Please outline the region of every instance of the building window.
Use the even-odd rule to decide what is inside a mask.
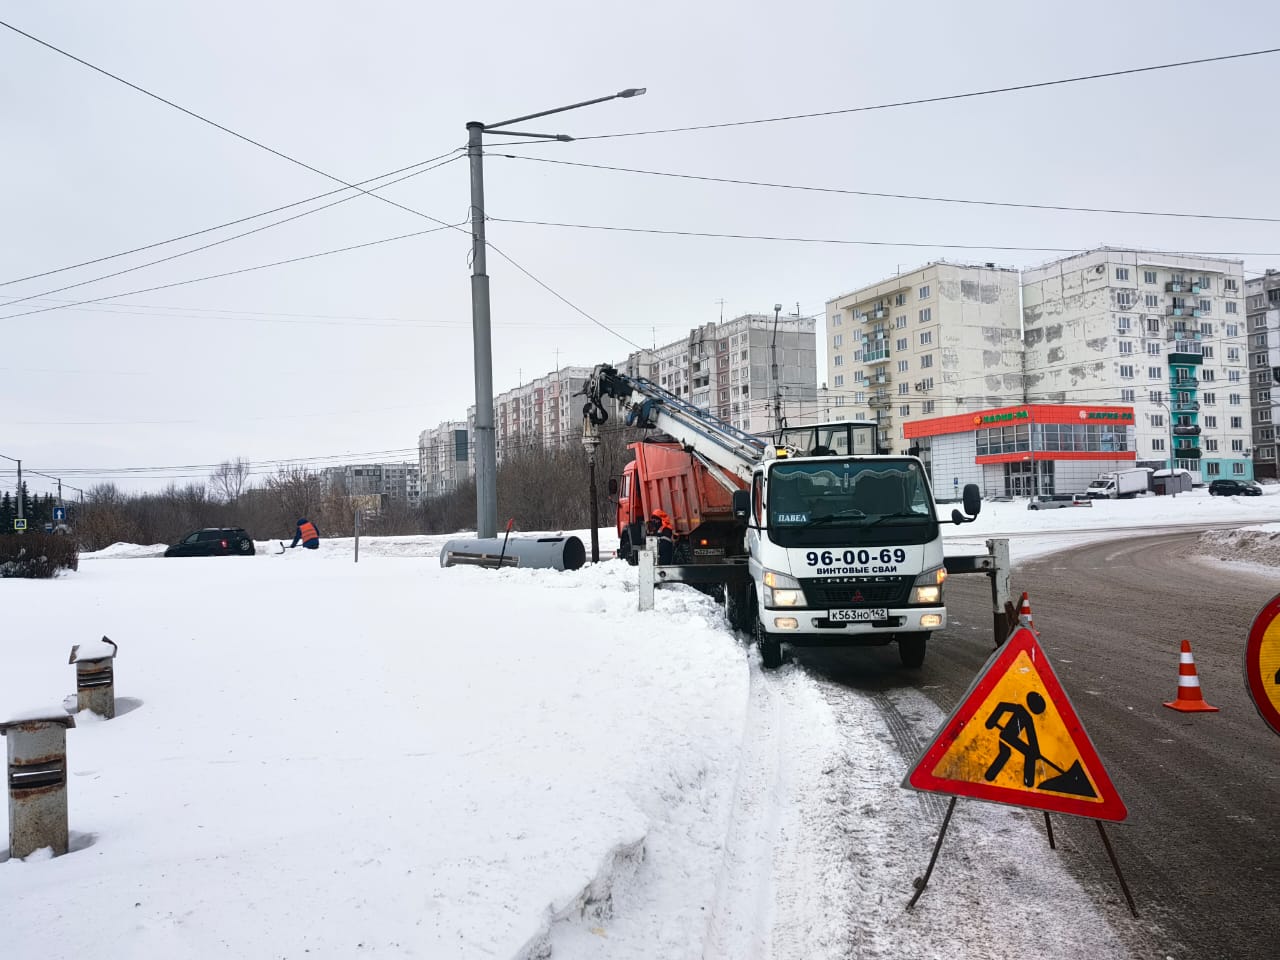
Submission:
[[[1211,346],[1203,346],[1202,349],[1202,355],[1204,359],[1212,359],[1214,355],[1214,348]]]
[[[1242,429],[1242,416],[1233,416],[1229,418],[1230,428],[1232,429]]]
[[[834,377],[834,386],[839,387],[843,386],[844,382],[844,374],[839,374]]]
[[[1152,414],[1150,418],[1151,424],[1153,426],[1160,427],[1164,425],[1164,414]]]
[[[921,300],[928,299],[930,295],[930,285],[924,285],[919,288],[918,293],[918,299]]]
[[[833,361],[833,365],[838,367],[844,365],[844,359],[843,355],[836,354]]]
[[[1131,403],[1135,402],[1135,390],[1131,388],[1126,388],[1121,390],[1121,403]]]
[[[895,329],[901,329],[907,326],[907,315],[900,315],[895,318]]]
[[[1159,330],[1159,324],[1160,322],[1158,318],[1148,318],[1146,324],[1148,334],[1158,334]]]
[[[1126,267],[1117,267],[1115,270],[1115,280],[1128,281],[1129,279],[1129,269]]]
[[[1158,295],[1150,294],[1146,294],[1144,298],[1145,307],[1152,309],[1158,309],[1160,299]]]
[[[1163,378],[1163,373],[1160,367],[1148,367],[1148,379],[1159,380]]]
[[[1130,318],[1126,316],[1121,316],[1117,318],[1117,329],[1119,333],[1124,334],[1128,333],[1130,330]]]
[[[1164,440],[1161,438],[1153,438],[1151,443],[1153,451],[1162,451],[1165,449]]]
[[[919,359],[919,364],[921,369],[929,368],[932,366],[933,360],[931,354],[924,354]]]
[[[894,304],[896,306],[903,306],[906,302],[906,292],[900,292],[895,295]]]
[[[1231,442],[1231,446],[1232,452],[1243,452],[1243,440],[1239,439],[1233,439]]]
[[[1240,382],[1241,376],[1241,371],[1238,369],[1232,369],[1228,371],[1228,381],[1233,383]]]
[[[1203,336],[1212,336],[1213,332],[1213,325],[1209,322],[1204,322],[1200,324],[1200,331]]]
[[[1262,391],[1257,396],[1257,402],[1269,402],[1271,398],[1271,394],[1270,391]]]
[[[1252,365],[1256,367],[1265,366],[1267,362],[1267,353],[1258,353],[1252,355]]]
[[[1233,393],[1229,395],[1229,405],[1239,405],[1241,401],[1241,394]]]
[[[1224,278],[1224,290],[1227,291],[1234,292],[1238,291],[1237,281],[1233,278]]]
[[[1205,427],[1211,429],[1216,429],[1217,425],[1217,417],[1212,415],[1205,417]]]
[[[1157,271],[1146,270],[1148,271],[1144,271],[1144,283],[1153,285],[1158,283]]]
[[[838,348],[842,346],[843,337],[842,334],[836,334],[833,338],[833,347]]]
[[[919,335],[919,341],[920,345],[928,345],[932,343],[932,331],[922,331]]]
[[[1213,453],[1218,451],[1218,440],[1213,438],[1206,438],[1204,441],[1206,452],[1210,452]]]
[[[1120,376],[1123,378],[1132,379],[1134,376],[1134,368],[1132,365],[1124,364],[1120,366]]]
[[[831,322],[833,326],[840,326],[842,323],[842,319],[840,314],[836,314],[831,317]]]
[[[1233,474],[1240,475],[1244,475],[1244,464],[1235,461],[1232,465],[1232,470]]]
[[[909,361],[905,360],[899,360],[897,366],[898,372],[907,372],[909,368]]]
[[[1257,410],[1255,413],[1255,420],[1259,423],[1264,423],[1269,422],[1270,416],[1270,410]]]
[[[1130,354],[1133,352],[1132,348],[1133,346],[1132,341],[1122,340],[1119,343],[1119,354]]]
[[[1238,305],[1236,301],[1231,300],[1226,302],[1224,308],[1226,314],[1238,314]]]
[[[899,352],[905,352],[908,348],[908,338],[900,338],[895,341],[895,349]]]
[[[935,408],[935,401],[929,400],[922,403],[922,414],[930,414],[934,412]]]
[[[1268,447],[1263,447],[1258,449],[1257,454],[1257,458],[1261,460],[1270,460],[1274,458],[1274,452],[1272,448]]]
[[[901,416],[906,417],[911,415],[911,408],[909,404],[904,404],[900,406],[899,411]]]
[[[1204,405],[1209,406],[1216,405],[1216,393],[1208,392],[1202,395],[1202,401]]]
[[[1207,299],[1198,299],[1198,307],[1202,313],[1208,315],[1211,311],[1211,300]]]
[[[919,322],[924,323],[931,322],[931,308],[924,308],[919,311]]]
[[[1147,353],[1152,356],[1161,356],[1161,345],[1157,342],[1149,342],[1147,345]]]
[[[1125,290],[1116,292],[1116,304],[1119,309],[1127,309],[1133,306],[1134,300],[1134,294],[1130,291]]]
[[[909,393],[909,384],[905,382],[898,384],[898,394],[903,397]]]
[[[1216,380],[1216,371],[1212,369],[1202,369],[1200,373],[1200,380],[1207,382],[1211,382]]]

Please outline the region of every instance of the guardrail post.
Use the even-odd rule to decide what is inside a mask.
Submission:
[[[986,540],[986,545],[993,561],[993,568],[990,572],[990,577],[993,608],[993,640],[997,647],[1003,643],[1009,634],[1009,627],[1004,606],[1006,600],[1011,600],[1011,579],[1009,542],[1007,538]]]
[[[654,609],[655,573],[655,556],[653,550],[646,550],[637,551],[639,586],[639,610],[644,611]]]
[[[9,798],[9,831],[10,857],[21,860],[43,847],[51,847],[55,855],[66,854],[68,847],[68,820],[66,754],[66,729],[74,726],[74,719],[61,710],[0,723],[0,734],[7,738],[7,782]]]

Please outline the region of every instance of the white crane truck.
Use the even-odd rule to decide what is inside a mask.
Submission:
[[[727,616],[732,628],[750,633],[767,668],[781,666],[784,646],[837,646],[898,644],[901,661],[907,667],[922,666],[930,633],[947,626],[942,584],[946,576],[940,525],[926,470],[918,457],[887,454],[878,448],[876,422],[844,421],[782,429],[771,442],[737,428],[648,381],[601,364],[585,384],[584,431],[594,432],[608,419],[605,398],[616,400],[630,426],[657,429],[674,439],[731,492],[740,532],[722,564],[687,568],[691,576],[674,575],[668,579],[723,583]],[[978,485],[969,483],[963,491],[964,513],[953,509],[951,523],[973,521],[981,507]],[[643,531],[635,530],[629,539],[638,548],[643,542]]]

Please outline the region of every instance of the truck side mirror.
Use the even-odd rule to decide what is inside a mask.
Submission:
[[[732,493],[732,511],[735,519],[746,521],[750,515],[751,503],[751,491],[747,490],[737,490]]]
[[[974,521],[981,510],[981,494],[979,488],[976,484],[966,484],[963,490],[962,498],[964,513],[957,509],[952,511],[952,520],[956,525]]]
[[[618,494],[619,486],[618,481],[616,477],[609,477],[607,485],[607,491],[610,496],[615,496]]]

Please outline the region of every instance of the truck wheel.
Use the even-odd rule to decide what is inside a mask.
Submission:
[[[763,667],[772,670],[782,666],[783,660],[781,641],[777,637],[766,632],[757,614],[754,623],[754,638],[760,652]]]
[[[921,667],[925,658],[927,642],[929,635],[928,631],[918,633],[902,634],[898,636],[899,655],[902,665],[908,668],[916,669]]]
[[[638,565],[638,558],[632,549],[629,531],[624,531],[620,538],[617,556],[631,565]]]
[[[725,603],[726,611],[726,618],[731,629],[735,631],[746,631],[750,624],[750,610],[751,594],[747,588],[729,587],[725,589],[726,599]]]

